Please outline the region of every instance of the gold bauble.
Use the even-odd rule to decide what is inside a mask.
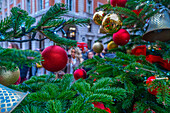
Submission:
[[[113,13],[114,14],[107,14],[104,18],[102,22],[102,25],[104,29],[107,33],[112,33],[116,32],[121,28],[122,24],[122,22],[119,16],[118,15]]]
[[[98,11],[100,12],[95,12],[93,16],[93,18],[94,22],[98,25],[101,25],[105,14],[104,13],[103,11]]]
[[[93,51],[97,53],[101,53],[102,52],[104,48],[102,44],[103,43],[97,42],[93,44]]]
[[[6,68],[4,67],[0,67],[0,84],[5,85],[3,86],[8,86],[14,83],[19,79],[20,73],[19,69],[15,71],[6,70]]]
[[[131,54],[132,52],[132,50],[131,49],[127,49],[126,52],[127,54]]]
[[[115,41],[112,41],[108,43],[107,48],[109,50],[113,49],[118,47],[118,45],[113,42]]]
[[[106,34],[107,33],[102,26],[100,26],[99,31],[99,33]]]

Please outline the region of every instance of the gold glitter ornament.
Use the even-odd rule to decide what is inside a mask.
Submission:
[[[102,25],[104,29],[107,33],[115,33],[116,32],[121,28],[122,24],[121,18],[116,14],[114,13],[110,14],[107,14],[104,18],[102,22]]]
[[[101,25],[104,17],[105,15],[106,14],[102,11],[97,11],[99,12],[95,12],[93,16],[93,18],[94,22],[98,25]]]
[[[107,48],[109,50],[116,48],[118,48],[118,45],[113,42],[115,41],[112,41],[108,43]]]
[[[97,42],[93,44],[93,51],[97,53],[101,53],[102,52],[104,48],[102,43],[98,42]]]
[[[100,26],[99,31],[99,33],[106,34],[107,32],[106,33],[103,27],[104,26]]]
[[[19,69],[15,71],[6,70],[6,68],[4,67],[0,67],[0,84],[5,85],[3,86],[8,86],[16,82],[19,78],[20,74],[20,70]]]

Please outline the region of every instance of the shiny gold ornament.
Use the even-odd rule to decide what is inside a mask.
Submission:
[[[11,113],[22,101],[28,94],[30,92],[25,93],[14,90],[4,86],[0,84],[0,113]]]
[[[98,25],[101,25],[105,14],[104,13],[103,11],[98,11],[100,12],[95,12],[93,16],[93,18],[94,22]]]
[[[132,50],[131,49],[127,49],[126,52],[127,54],[131,54],[132,52]]]
[[[93,44],[93,51],[97,53],[101,53],[102,52],[104,48],[102,44],[103,43],[97,42]]]
[[[7,86],[10,85],[14,83],[19,79],[20,73],[19,68],[18,70],[13,72],[8,70],[7,71],[5,67],[0,67],[0,84],[5,85],[3,86]]]
[[[106,34],[108,32],[105,32],[104,28],[101,26],[100,25],[99,32],[99,33]]]
[[[119,16],[118,15],[113,13],[114,14],[107,14],[104,18],[102,22],[102,25],[104,29],[107,33],[112,33],[116,32],[121,28],[122,24],[122,22]]]
[[[170,39],[170,16],[168,12],[169,11],[164,10],[162,13],[158,13],[151,17],[148,28],[146,32],[143,36],[143,39],[147,41],[153,42],[157,40],[162,41],[169,41]]]
[[[118,45],[113,42],[115,41],[112,41],[108,43],[107,48],[109,50],[116,48],[118,48]]]

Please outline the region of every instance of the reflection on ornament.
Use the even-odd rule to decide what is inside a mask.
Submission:
[[[94,43],[93,47],[93,51],[97,53],[101,53],[103,50],[104,48],[102,44],[103,43],[97,42],[95,43]]]
[[[118,15],[113,13],[114,14],[107,14],[104,18],[102,22],[102,25],[104,29],[107,33],[112,33],[116,32],[121,28],[122,24],[122,23],[119,16]]]
[[[99,33],[105,34],[108,33],[104,30],[103,26],[100,26],[99,31]]]
[[[19,69],[15,71],[10,71],[8,70],[4,67],[0,67],[0,84],[5,85],[3,86],[8,86],[16,82],[19,78],[20,74],[20,70]]]
[[[0,84],[0,113],[11,113],[19,104],[19,102],[20,104],[22,100],[27,96],[28,92],[26,93],[21,92],[11,89]]]
[[[115,41],[112,41],[108,43],[107,48],[109,50],[113,49],[118,47],[118,45],[113,42]]]
[[[103,21],[104,15],[105,15],[103,11],[98,11],[100,12],[95,12],[93,16],[93,18],[94,22],[98,25],[101,25],[102,23],[102,19]]]

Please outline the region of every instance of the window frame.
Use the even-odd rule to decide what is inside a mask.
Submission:
[[[93,14],[93,3],[94,5],[93,0],[86,0],[86,12],[90,14]],[[88,1],[91,1],[91,12],[88,12],[88,8],[89,4],[88,6]]]
[[[75,5],[75,0],[72,0],[72,4],[71,7],[72,5],[72,10],[69,10],[69,6],[68,9],[69,11],[74,12],[75,12],[76,6],[75,7],[76,3]],[[70,0],[66,0],[65,1],[65,3],[68,7],[67,2],[68,1],[70,4]]]

